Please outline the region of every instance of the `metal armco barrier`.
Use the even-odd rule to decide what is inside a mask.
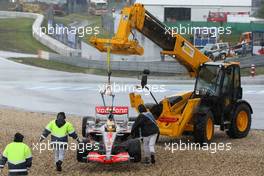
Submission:
[[[111,69],[117,71],[136,71],[140,72],[145,69],[149,69],[151,72],[160,73],[185,74],[187,74],[187,71],[178,62],[174,61],[167,61],[161,62],[163,61],[144,62],[124,61],[111,61]],[[107,67],[106,65],[107,63],[101,60],[91,60],[79,57],[72,57],[57,55],[59,54],[49,53],[44,51],[40,51],[39,54],[39,58],[63,63],[75,66],[86,68],[102,69],[106,69]]]

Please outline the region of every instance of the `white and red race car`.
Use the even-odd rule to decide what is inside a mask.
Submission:
[[[118,106],[112,107],[100,106],[95,109],[96,113],[95,117],[84,117],[82,125],[82,134],[84,138],[82,143],[79,146],[77,152],[77,160],[80,162],[95,162],[107,164],[125,162],[141,162],[141,143],[139,139],[131,139],[131,129],[134,122],[133,120],[129,119],[128,114],[129,108],[124,106]]]

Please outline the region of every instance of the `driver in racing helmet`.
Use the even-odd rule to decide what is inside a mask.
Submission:
[[[117,129],[116,128],[113,115],[111,114],[110,114],[106,123],[106,130],[109,132],[113,132]]]

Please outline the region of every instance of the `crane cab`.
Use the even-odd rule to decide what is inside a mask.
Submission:
[[[206,97],[210,96],[215,97],[224,96],[228,95],[231,98],[230,101],[235,101],[242,98],[242,92],[240,74],[240,68],[239,63],[233,62],[228,63],[226,62],[208,62],[200,66],[198,75],[196,79],[195,89],[194,91],[195,95],[199,96],[200,97]]]
[[[227,130],[230,137],[244,137],[248,132],[250,128],[251,120],[252,109],[249,103],[244,100],[242,100],[243,92],[241,85],[240,68],[239,63],[233,62],[207,62],[199,67],[199,73],[196,79],[196,82],[193,97],[201,99],[198,111],[210,111],[213,121],[215,125],[219,125],[221,130]]]

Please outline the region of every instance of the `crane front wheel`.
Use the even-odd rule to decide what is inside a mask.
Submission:
[[[195,120],[194,129],[194,138],[195,142],[197,142],[201,144],[209,143],[212,141],[214,134],[214,124],[213,115],[209,110],[206,114],[202,115],[198,115]]]

